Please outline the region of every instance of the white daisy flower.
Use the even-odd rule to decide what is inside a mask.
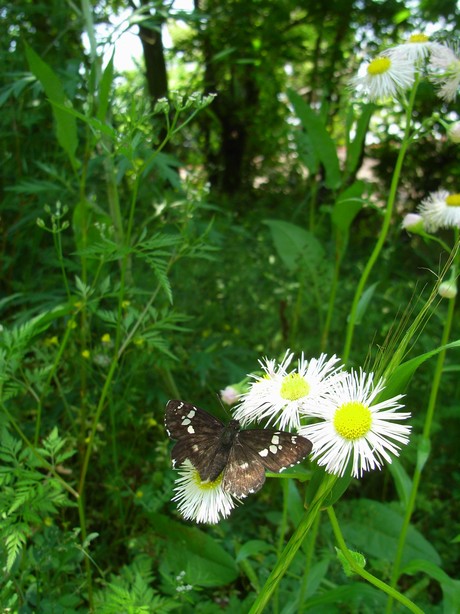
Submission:
[[[429,232],[434,232],[441,228],[460,227],[460,194],[451,194],[447,191],[442,189],[431,194],[424,200],[418,208],[420,215],[423,217],[425,229]]]
[[[454,51],[454,50],[447,46],[438,44],[432,51],[429,63],[429,70],[431,74],[431,80],[439,85],[438,96],[442,99],[448,102],[454,101],[458,92],[460,85],[460,59]]]
[[[242,395],[240,404],[236,407],[234,417],[243,424],[254,421],[260,421],[266,419],[268,424],[273,423],[283,430],[299,429],[302,414],[307,413],[310,407],[322,402],[328,391],[341,376],[341,366],[335,366],[340,361],[335,355],[329,358],[323,353],[318,359],[312,358],[309,362],[305,359],[303,353],[298,363],[297,368],[288,373],[288,368],[293,358],[293,354],[288,349],[280,365],[276,366],[276,361],[272,360],[259,361],[265,374],[261,377],[256,375],[251,376],[256,380],[251,383],[249,391]]]
[[[198,472],[188,459],[182,465],[179,471],[180,477],[176,480],[175,495],[172,500],[178,502],[178,509],[185,519],[194,521],[198,523],[207,523],[216,524],[223,518],[228,517],[235,505],[235,501],[231,495],[222,489],[222,474],[213,482],[203,482]]]
[[[303,427],[298,432],[312,441],[313,445],[312,457],[330,473],[343,476],[350,461],[352,462],[352,475],[359,478],[365,471],[381,467],[383,461],[391,463],[391,454],[398,456],[401,444],[407,444],[411,426],[396,423],[409,418],[410,414],[397,411],[403,406],[397,402],[404,395],[399,395],[378,403],[373,403],[384,388],[383,379],[374,386],[372,373],[368,374],[360,370],[359,374],[352,371],[336,385],[327,402],[319,406],[310,414],[323,420]]]
[[[407,60],[415,64],[423,62],[440,43],[431,42],[428,36],[424,34],[419,33],[411,35],[405,43],[395,46],[387,50],[386,53],[395,59]]]
[[[358,91],[364,90],[367,93],[369,100],[374,101],[381,98],[392,97],[411,88],[414,82],[415,76],[415,69],[414,62],[406,58],[391,55],[387,52],[383,52],[360,70],[360,73],[351,81]]]

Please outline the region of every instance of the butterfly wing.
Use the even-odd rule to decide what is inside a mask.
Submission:
[[[238,439],[246,449],[251,451],[253,458],[257,458],[262,464],[265,469],[274,473],[278,473],[301,462],[311,451],[312,447],[312,443],[304,437],[284,431],[280,431],[268,429],[242,430],[237,436]]]
[[[203,481],[216,479],[215,470],[215,462],[218,458],[221,445],[221,436],[225,428],[222,422],[207,412],[189,403],[178,400],[170,400],[166,406],[165,419],[165,425],[168,435],[177,441],[171,452],[173,468],[177,468],[188,459],[198,472]],[[225,464],[226,458],[222,462]]]
[[[239,441],[240,432],[235,439],[229,455],[223,478],[222,485],[224,490],[239,499],[244,498],[249,494],[257,492],[263,485],[265,481],[265,470],[260,458],[253,450],[247,447]]]

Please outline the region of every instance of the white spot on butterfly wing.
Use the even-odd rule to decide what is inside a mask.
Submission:
[[[264,449],[259,451],[259,455],[262,457],[267,457],[269,452],[267,448]]]
[[[278,445],[280,441],[279,435],[275,434],[275,436],[274,434],[271,440],[271,443],[275,445]]]
[[[195,430],[191,424],[190,425],[189,427],[188,425],[187,432],[190,434],[194,434],[195,432]]]

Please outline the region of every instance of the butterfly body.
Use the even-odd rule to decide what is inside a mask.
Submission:
[[[169,436],[177,441],[171,452],[173,467],[179,467],[188,459],[198,472],[201,480],[213,482],[222,474],[222,488],[239,499],[259,490],[264,483],[266,470],[278,473],[304,459],[311,450],[312,444],[306,438],[286,432],[269,429],[242,430],[239,422],[233,419],[226,425],[204,410],[180,400],[172,400],[167,403],[165,418],[165,425]]]

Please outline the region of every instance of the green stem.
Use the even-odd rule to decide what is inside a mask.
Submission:
[[[256,600],[250,610],[248,614],[259,614],[263,611],[287,570],[313,524],[317,515],[320,511],[325,500],[336,480],[335,476],[326,474],[323,482],[320,486],[304,517],[301,521],[285,547],[275,566],[266,581]]]
[[[306,551],[306,561],[299,593],[298,606],[298,614],[301,614],[304,610],[304,605],[308,584],[315,546],[321,518],[321,514],[317,514],[309,535]]]
[[[417,463],[414,472],[409,500],[407,505],[399,538],[397,550],[393,566],[390,583],[392,587],[396,587],[400,574],[402,559],[403,555],[411,518],[414,510],[422,472],[425,464],[429,456],[430,444],[430,437],[435,407],[440,386],[446,353],[445,349],[438,353],[432,384],[422,436],[419,446],[417,457]],[[453,321],[455,306],[455,298],[449,299],[447,312],[441,342],[441,347],[448,343]],[[386,612],[388,614],[392,611],[393,601],[391,596],[387,603]]]
[[[415,614],[423,614],[422,610],[406,597],[400,593],[394,588],[388,585],[371,574],[361,567],[350,554],[340,529],[338,521],[332,506],[329,506],[327,511],[335,537],[341,551],[351,568],[353,572],[360,576],[378,589],[388,594],[393,598],[396,599],[408,609]]]
[[[369,276],[381,252],[389,231],[399,183],[403,163],[407,149],[412,140],[411,129],[411,117],[414,104],[418,81],[417,80],[411,92],[410,98],[406,110],[405,131],[398,154],[393,174],[387,203],[382,226],[377,242],[367,262],[357,286],[351,308],[347,325],[346,338],[342,357],[344,364],[348,363],[350,354],[359,303]]]

